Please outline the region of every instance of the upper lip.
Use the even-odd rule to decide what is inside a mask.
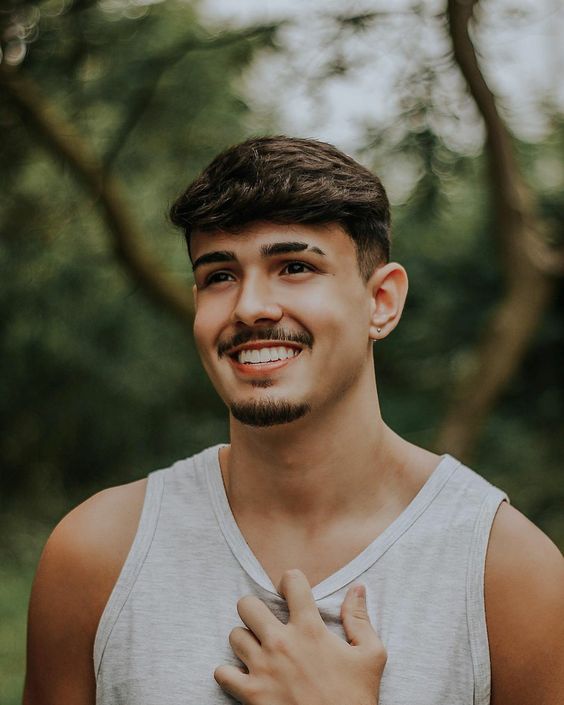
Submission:
[[[239,351],[250,349],[258,349],[268,347],[286,347],[301,350],[302,346],[292,342],[266,340],[261,341],[253,341],[235,347],[227,351],[226,355],[235,356]]]

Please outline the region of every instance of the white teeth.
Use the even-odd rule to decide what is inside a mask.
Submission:
[[[248,349],[240,351],[237,356],[238,362],[247,364],[262,363],[290,358],[299,354],[299,350],[298,350],[281,346],[279,347],[268,347],[257,349]]]

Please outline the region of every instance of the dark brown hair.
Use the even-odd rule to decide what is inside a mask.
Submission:
[[[314,140],[278,136],[253,138],[232,147],[217,156],[176,201],[170,211],[170,218],[175,225],[183,229],[189,253],[191,232],[219,230],[234,232],[253,222],[264,221],[285,224],[301,223],[308,224],[338,223],[354,241],[360,273],[367,281],[377,266],[390,259],[390,216],[388,199],[380,180],[367,169],[330,144]]]

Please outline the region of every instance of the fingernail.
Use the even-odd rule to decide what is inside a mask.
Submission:
[[[361,584],[354,587],[354,595],[361,599],[365,599],[366,595],[365,586]]]

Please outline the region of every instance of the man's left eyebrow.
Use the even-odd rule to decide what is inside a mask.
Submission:
[[[260,253],[262,257],[268,257],[280,254],[299,252],[307,250],[321,255],[326,257],[326,253],[316,246],[311,246],[307,243],[295,241],[290,241],[286,242],[279,242],[270,244],[262,245],[260,249]]]

